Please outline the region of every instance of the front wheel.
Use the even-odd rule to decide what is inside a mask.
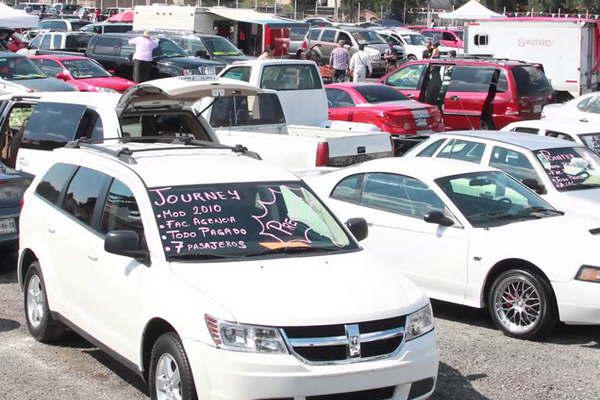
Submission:
[[[190,365],[180,339],[177,334],[170,332],[159,337],[153,347],[151,355],[149,377],[150,396],[152,400],[197,400],[193,377]]]
[[[46,343],[56,341],[62,338],[66,328],[59,322],[52,318],[48,305],[47,293],[40,267],[37,261],[31,265],[26,273],[24,291],[24,304],[27,324],[29,332],[36,340]]]
[[[492,286],[488,300],[488,305],[491,316],[496,326],[509,336],[522,339],[527,339],[544,336],[550,332],[558,320],[558,313],[552,290],[549,283],[543,278],[534,273],[523,270],[509,270],[497,277]]]

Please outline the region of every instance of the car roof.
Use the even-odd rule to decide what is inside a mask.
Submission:
[[[542,128],[549,130],[556,131],[560,133],[570,133],[575,134],[592,133],[596,133],[600,132],[600,128],[594,124],[592,124],[576,121],[572,121],[555,120],[545,118],[547,119],[519,121],[508,125],[511,128],[515,127],[534,128]]]
[[[0,51],[0,57],[15,57],[26,58],[26,56],[8,51]]]
[[[584,147],[581,145],[577,145],[576,143],[551,137],[536,135],[529,135],[521,133],[517,133],[502,131],[491,131],[482,130],[478,131],[459,131],[437,134],[431,137],[455,137],[479,139],[487,140],[517,146],[532,151],[554,148],[561,147]]]
[[[271,65],[292,64],[300,64],[315,65],[314,61],[307,60],[285,59],[252,59],[250,60],[236,61],[230,64],[234,66],[245,65]]]
[[[48,55],[39,55],[29,56],[29,58],[34,59],[44,59],[60,61],[77,60],[85,59],[89,59],[90,58],[83,56],[65,55],[55,54],[57,55],[50,54],[46,54]]]
[[[103,144],[97,145],[92,148],[82,147],[78,149],[62,148],[55,151],[57,160],[64,162],[74,162],[80,165],[86,165],[82,160],[90,160],[94,157],[105,162],[117,163],[130,169],[140,177],[147,187],[178,186],[226,183],[236,183],[278,181],[299,181],[298,177],[284,169],[262,161],[225,149],[193,147],[181,149],[181,145],[177,145],[162,143],[120,143],[107,141]],[[120,158],[98,148],[102,148],[111,151],[121,150],[126,147],[134,153],[126,159]],[[136,150],[146,150],[136,154]],[[168,162],[163,161],[168,157]],[[220,166],[215,170],[215,165]],[[207,171],[219,171],[213,173]]]
[[[97,108],[102,107],[107,107],[114,110],[122,94],[115,93],[93,92],[80,92],[74,91],[72,92],[39,92],[27,97],[38,99],[39,102],[44,102],[65,103],[76,104],[95,107]]]
[[[391,158],[383,158],[365,162],[354,167],[347,168],[355,173],[374,172],[392,173],[409,176],[423,180],[434,180],[441,177],[484,171],[495,171],[496,169],[478,164],[463,161],[440,158],[412,158],[395,157]]]

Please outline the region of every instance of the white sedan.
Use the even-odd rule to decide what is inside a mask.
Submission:
[[[433,298],[480,308],[487,307],[496,325],[507,334],[519,338],[529,338],[547,334],[558,320],[568,324],[600,324],[600,255],[597,250],[600,221],[565,216],[533,192],[505,173],[488,167],[453,160],[388,158],[368,162],[307,180],[341,219],[360,215],[370,224],[368,239],[363,242],[365,247],[379,256],[398,261],[398,267]]]
[[[542,114],[542,118],[576,121],[587,123],[596,123],[600,122],[600,92],[592,92],[573,99],[567,102],[560,104],[559,103],[546,105],[543,109]]]

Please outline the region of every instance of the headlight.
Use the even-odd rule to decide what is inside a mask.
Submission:
[[[219,320],[206,314],[205,318],[209,332],[216,346],[221,349],[245,352],[268,353],[287,353],[287,348],[278,329],[274,328],[251,325],[239,324]]]
[[[600,283],[600,267],[582,266],[579,270],[576,276],[577,281],[578,280],[592,282]]]
[[[434,323],[432,309],[429,303],[428,305],[417,311],[409,315],[406,320],[406,330],[405,337],[407,341],[421,336],[433,330],[434,328]]]
[[[96,91],[98,92],[111,93],[117,93],[117,91],[113,89],[109,88],[100,87],[96,87]]]

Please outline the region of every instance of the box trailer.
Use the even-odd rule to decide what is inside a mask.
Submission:
[[[231,41],[247,55],[258,56],[269,46],[274,47],[274,56],[287,56],[290,43],[290,31],[292,27],[308,27],[308,24],[255,11],[251,9],[216,7],[175,6],[163,5],[152,5],[150,6],[136,6],[134,10],[133,30],[173,30],[191,32],[215,34],[225,37]]]
[[[560,99],[565,99],[598,90],[600,63],[599,65],[600,26],[598,21],[572,18],[500,18],[467,23],[465,27],[465,53],[471,55],[487,55],[497,58],[507,58],[542,64],[546,75],[550,80]]]

